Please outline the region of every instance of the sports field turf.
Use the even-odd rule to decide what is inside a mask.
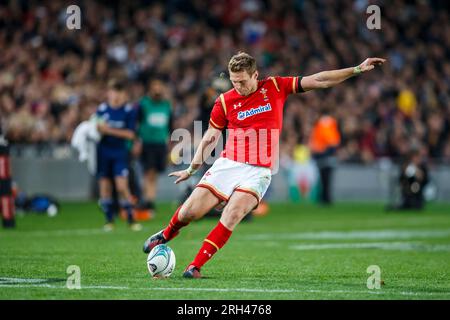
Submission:
[[[130,232],[123,221],[117,221],[117,229],[111,233],[104,233],[101,229],[103,217],[94,203],[64,203],[60,214],[53,218],[33,214],[17,218],[18,228],[13,231],[0,229],[0,299],[450,299],[450,204],[432,204],[423,212],[384,212],[382,204],[340,204],[327,208],[304,204],[272,204],[270,214],[238,226],[227,245],[202,270],[205,279],[184,279],[180,274],[198,250],[202,240],[216,223],[216,218],[208,218],[190,225],[169,245],[175,251],[177,262],[174,274],[169,279],[155,280],[150,278],[146,268],[146,256],[141,250],[143,242],[148,235],[160,230],[167,222],[174,208],[171,204],[160,204],[160,214],[153,220],[145,223],[142,232]],[[367,268],[371,265],[379,265],[385,285],[378,289],[367,289]],[[68,265],[78,265],[81,271],[81,290],[66,289],[67,270]]]

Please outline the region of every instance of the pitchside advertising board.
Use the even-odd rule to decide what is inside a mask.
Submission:
[[[0,135],[0,210],[2,218],[2,224],[4,228],[11,228],[15,227],[14,206],[14,201],[12,193],[12,188],[11,171],[8,142]]]

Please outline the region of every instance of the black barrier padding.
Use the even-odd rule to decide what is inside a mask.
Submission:
[[[10,196],[12,193],[11,183],[11,179],[0,179],[0,196]]]
[[[9,219],[7,220],[3,220],[2,223],[3,227],[6,228],[15,228],[16,224],[15,225],[15,220],[13,219]]]
[[[8,155],[9,153],[9,148],[8,146],[0,145],[0,155]]]

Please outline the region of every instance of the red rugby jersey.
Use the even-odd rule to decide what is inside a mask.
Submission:
[[[228,136],[225,148],[221,156],[235,161],[259,166],[272,168],[277,165],[279,141],[283,120],[283,108],[288,95],[299,91],[299,82],[302,77],[281,77],[275,76],[258,81],[258,89],[248,96],[241,96],[234,88],[220,95],[216,100],[210,116],[210,125],[218,129],[228,128]]]

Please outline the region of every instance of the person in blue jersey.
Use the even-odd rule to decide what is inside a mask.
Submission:
[[[125,84],[117,80],[112,80],[108,83],[107,98],[107,102],[100,104],[96,112],[97,122],[98,120],[97,128],[102,137],[97,146],[97,173],[99,184],[100,199],[99,204],[106,217],[105,231],[111,231],[114,227],[114,215],[113,184],[114,182],[119,199],[119,206],[127,212],[128,222],[131,230],[138,231],[142,229],[142,226],[134,221],[133,214],[133,208],[128,181],[129,170],[128,165],[129,149],[127,144],[135,138],[136,114],[136,110],[132,104],[127,103],[127,94],[125,90]]]

